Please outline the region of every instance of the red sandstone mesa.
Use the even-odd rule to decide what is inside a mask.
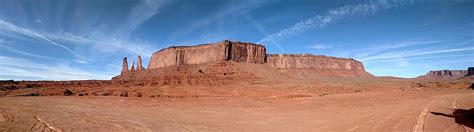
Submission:
[[[253,72],[249,72],[253,69],[264,69],[269,72],[264,74],[287,74],[294,77],[322,77],[326,76],[347,77],[374,77],[370,73],[366,72],[362,63],[353,59],[347,58],[340,58],[307,54],[267,54],[265,46],[251,43],[225,40],[221,42],[191,46],[174,46],[160,50],[154,53],[151,58],[147,69],[143,71],[141,70],[141,59],[139,55],[137,70],[133,70],[134,66],[132,64],[132,71],[141,71],[143,72],[132,72],[126,75],[123,74],[114,78],[113,80],[156,80],[165,79],[169,80],[175,78],[181,81],[181,78],[192,78],[196,77],[203,78],[222,78],[217,75],[227,75],[237,73],[241,76],[249,77],[258,73]],[[218,65],[208,65],[211,64],[216,64],[221,62],[235,62],[244,64],[238,68],[231,64],[220,64],[224,67],[215,67]],[[205,75],[202,65],[206,65],[208,70]],[[199,71],[196,75],[194,71]],[[125,68],[128,66],[122,66]],[[128,69],[124,69],[126,72]]]
[[[463,77],[467,75],[468,71],[466,70],[441,70],[437,71],[431,71],[426,74],[426,75],[418,77],[418,78],[423,79],[458,79]]]
[[[147,69],[152,69],[165,67],[170,66],[193,65],[211,62],[224,61],[246,62],[255,63],[265,63],[266,51],[265,46],[249,43],[230,41],[226,40],[226,41],[215,43],[198,45],[194,46],[174,46],[167,48],[161,50],[154,53],[151,58]]]
[[[293,74],[293,76],[308,78],[306,77],[325,76],[348,77],[375,77],[367,72],[366,72],[362,63],[353,59],[349,58],[340,58],[327,56],[306,54],[267,54],[267,64],[274,68],[278,69],[279,71],[284,73]]]
[[[267,63],[272,67],[276,68],[295,69],[325,69],[348,70],[352,70],[363,71],[364,69],[363,64],[353,59],[345,58],[340,58],[324,56],[320,56],[308,54],[268,54],[267,57]]]

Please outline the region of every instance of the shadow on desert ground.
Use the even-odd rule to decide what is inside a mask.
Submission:
[[[444,114],[446,113],[434,112],[430,112],[431,114],[439,116],[442,116],[454,118],[456,123],[462,125],[463,125],[470,128],[474,128],[474,108],[470,108],[472,109],[454,109],[452,113]]]

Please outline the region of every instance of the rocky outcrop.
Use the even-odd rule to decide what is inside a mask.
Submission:
[[[366,72],[362,63],[353,59],[347,58],[341,58],[325,56],[318,55],[304,54],[268,54],[267,57],[267,64],[274,68],[276,68],[283,72],[294,75],[298,77],[303,77],[305,78],[319,76],[329,76],[352,77],[374,77],[370,73]]]
[[[154,53],[151,58],[149,62],[148,69],[152,69],[165,67],[170,66],[193,65],[211,62],[224,61],[246,62],[255,63],[265,63],[266,51],[265,46],[255,44],[235,41],[231,41],[225,40],[226,41],[216,43],[208,44],[204,44],[193,46],[175,46],[164,49]]]
[[[124,57],[123,60],[123,62],[121,74],[124,74],[128,72],[128,66],[127,57]]]
[[[418,78],[423,79],[458,79],[467,75],[467,70],[440,70],[438,71],[429,71],[426,75],[418,77]]]
[[[264,46],[250,43],[234,42],[228,41],[224,41],[225,44],[228,51],[226,57],[228,58],[225,60],[229,60],[237,62],[243,62],[258,63],[262,64],[266,62],[266,49]]]
[[[353,59],[322,56],[307,54],[267,54],[264,46],[256,44],[243,42],[225,40],[221,42],[191,46],[174,46],[157,51],[151,56],[147,70],[141,70],[141,57],[139,56],[137,62],[137,66],[132,65],[131,72],[112,78],[113,82],[142,81],[161,84],[188,84],[211,83],[215,81],[230,80],[236,82],[251,79],[260,79],[264,78],[268,79],[283,78],[289,77],[294,78],[341,77],[375,77],[366,71],[362,63]]]
[[[345,58],[338,58],[334,57],[322,56],[307,54],[269,54],[267,57],[267,63],[272,67],[276,68],[295,69],[330,69],[347,70],[364,71],[364,68],[362,63],[353,59]]]
[[[135,68],[135,63],[133,60],[131,68],[129,70],[128,67],[127,57],[124,57],[123,62],[122,68],[121,75],[130,73],[131,72],[137,71],[141,71],[145,69],[144,67],[143,69],[142,62],[140,54],[137,58],[137,65]]]
[[[137,71],[145,70],[144,69],[142,65],[142,60],[140,55],[138,55],[137,60]]]
[[[130,71],[136,71],[135,68],[135,64],[133,60],[132,65]]]
[[[474,67],[469,67],[467,71],[466,77],[467,76],[474,76]]]

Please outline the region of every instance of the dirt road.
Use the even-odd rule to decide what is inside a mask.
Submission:
[[[470,90],[434,90],[428,91],[364,92],[349,94],[341,94],[311,97],[300,97],[288,99],[268,98],[236,98],[230,97],[173,99],[169,98],[94,97],[10,97],[0,98],[0,131],[22,131],[35,130],[68,131],[103,131],[196,131],[225,131],[229,130],[244,131],[340,131],[473,131],[473,129],[456,123],[454,118],[446,116],[432,114],[432,112],[451,114],[453,109],[469,109],[474,108],[474,92]]]

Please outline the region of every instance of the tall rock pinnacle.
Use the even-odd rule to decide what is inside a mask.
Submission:
[[[137,71],[140,71],[144,69],[142,65],[142,60],[140,55],[138,55],[137,60]]]
[[[123,64],[121,74],[123,74],[129,71],[128,68],[128,66],[127,57],[124,57],[123,60]]]
[[[132,65],[130,71],[133,71],[131,72],[135,71],[135,65],[134,67],[135,64],[133,60]]]

